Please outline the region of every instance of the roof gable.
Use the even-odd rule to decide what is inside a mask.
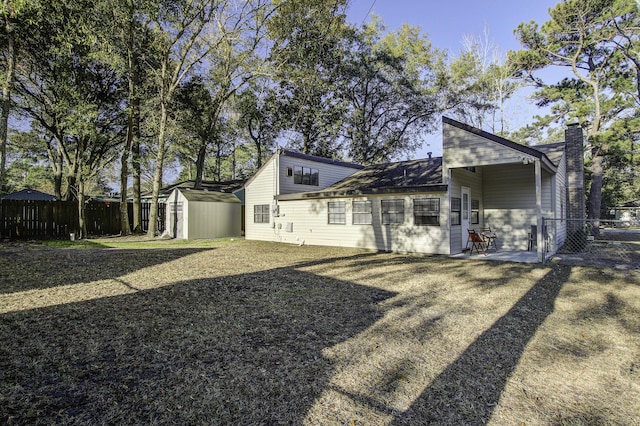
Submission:
[[[246,187],[255,180],[255,179],[262,171],[266,169],[271,162],[277,157],[285,156],[302,159],[319,163],[339,166],[347,168],[358,169],[362,169],[364,166],[358,164],[336,160],[328,158],[305,154],[298,151],[283,148],[279,148],[274,155],[273,155],[245,182],[244,187]]]
[[[520,161],[529,161],[534,158],[538,159],[550,170],[555,172],[557,165],[549,159],[545,153],[540,150],[517,143],[496,135],[443,116],[442,118],[443,124],[479,137],[479,139],[471,137],[467,138],[451,137],[443,139],[443,149],[447,168],[505,163]],[[484,141],[494,142],[497,146],[495,150],[490,149]],[[495,156],[499,156],[501,161],[497,160]]]
[[[337,160],[329,158],[316,156],[302,153],[298,151],[288,149],[280,148],[278,153],[282,156],[286,156],[303,159],[320,163],[327,164],[335,165],[349,168],[362,169],[364,166],[358,164]]]

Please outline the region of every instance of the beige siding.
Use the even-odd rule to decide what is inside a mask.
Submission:
[[[233,237],[241,235],[241,202],[213,202],[189,201],[181,192],[176,189],[166,201],[167,207],[165,219],[165,228],[173,237],[187,239],[199,239]],[[172,213],[172,206],[175,202],[179,205],[178,225],[174,228],[174,222],[176,215]],[[174,230],[177,229],[178,235],[174,235]]]
[[[494,228],[500,237],[501,248],[509,250],[526,250],[530,226],[536,224],[535,174],[534,165],[512,164],[485,168],[484,179],[484,221]],[[543,190],[543,201],[545,196]]]
[[[282,217],[278,218],[271,214],[271,219],[269,223],[254,223],[254,206],[268,204],[273,207],[277,206],[274,200],[275,195],[316,191],[327,187],[355,173],[358,169],[333,164],[329,164],[283,155],[274,155],[264,167],[259,170],[257,174],[246,187],[245,198],[245,235],[246,239],[273,241],[281,241],[279,230],[276,226],[276,219],[281,219],[277,222],[281,224],[284,218],[280,201],[279,209]],[[319,174],[319,186],[295,184],[293,176],[287,176],[287,169],[299,166],[317,169]]]
[[[311,192],[323,189],[355,173],[358,169],[331,164],[327,164],[299,158],[286,156],[281,156],[279,160],[280,162],[280,172],[279,176],[280,182],[280,194],[286,194],[306,192]],[[319,170],[319,185],[317,186],[298,184],[294,184],[294,176],[286,176],[287,168],[293,169],[296,166],[306,167]]]
[[[461,187],[464,186],[470,188],[470,199],[479,200],[480,204],[480,210],[479,214],[480,224],[470,224],[470,227],[477,230],[482,226],[483,196],[483,167],[477,167],[474,173],[464,169],[455,169],[451,171],[450,193],[450,197],[461,198]],[[463,237],[463,232],[468,232],[462,228],[461,225],[450,225],[450,249],[451,253],[459,253],[466,244],[466,238]]]
[[[262,240],[271,241],[274,237],[273,229],[271,225],[273,222],[273,217],[271,214],[271,219],[269,223],[254,223],[254,205],[260,205],[267,204],[271,206],[274,202],[274,196],[276,192],[276,172],[277,157],[273,156],[258,172],[245,189],[245,238],[253,240]]]
[[[492,165],[506,163],[519,162],[523,154],[520,152],[484,138],[478,135],[445,123],[443,126],[443,169],[471,166]]]
[[[447,223],[448,217],[448,205],[445,193],[435,195],[396,195],[355,198],[280,201],[280,217],[276,218],[274,227],[275,241],[286,243],[349,247],[399,252],[432,253],[449,254],[449,247]],[[413,211],[413,198],[435,197],[440,199],[440,226],[414,226]],[[381,225],[381,201],[383,199],[404,199],[405,216],[403,225]],[[352,200],[372,200],[373,220],[371,225],[353,225]],[[328,201],[344,201],[346,209],[346,225],[328,224]]]
[[[187,207],[187,201],[183,195],[178,190],[174,190],[165,201],[165,232],[168,232],[171,237],[176,238],[185,238],[185,231],[186,221],[184,217]],[[176,219],[179,223],[174,226]]]
[[[558,165],[555,177],[555,208],[553,212],[545,217],[559,219],[563,219],[567,216],[564,211],[566,207],[566,159],[564,156]],[[551,254],[555,253],[564,243],[566,239],[566,221],[555,220],[550,222],[548,232],[550,239],[550,245],[549,250]]]
[[[236,237],[241,235],[241,203],[205,202],[189,201],[186,209],[188,217],[187,220],[187,232],[184,237],[188,239],[219,238],[230,237]]]

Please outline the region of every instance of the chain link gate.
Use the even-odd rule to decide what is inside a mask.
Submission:
[[[543,218],[544,237],[549,246],[543,256],[543,263],[553,258],[562,263],[577,264],[612,267],[627,270],[640,269],[640,227],[634,227],[627,221],[592,219],[555,219]]]

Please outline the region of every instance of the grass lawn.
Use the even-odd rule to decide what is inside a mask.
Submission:
[[[640,424],[640,273],[631,271],[551,264],[546,266],[366,252],[359,250],[287,245],[237,240],[190,242],[106,239],[53,245],[0,243],[0,424],[343,424],[347,425],[426,424],[561,425]]]

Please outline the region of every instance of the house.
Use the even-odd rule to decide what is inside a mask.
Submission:
[[[54,201],[56,196],[49,194],[40,191],[28,188],[25,189],[8,194],[0,196],[0,199],[5,200],[16,200],[39,201]]]
[[[165,232],[171,237],[191,240],[198,239],[233,237],[241,236],[242,230],[242,208],[240,199],[236,195],[229,193],[187,189],[177,187],[166,197]]]
[[[295,242],[296,238],[300,239],[299,234],[294,236],[290,230],[281,229],[292,221],[285,221],[287,215],[283,212],[279,214],[280,202],[277,198],[282,195],[306,192],[311,190],[325,188],[338,182],[364,167],[359,165],[308,155],[296,151],[279,148],[276,152],[245,184],[245,237],[249,239],[275,241]],[[284,232],[288,238],[283,239]]]
[[[540,261],[543,249],[553,252],[562,245],[567,233],[566,221],[553,221],[553,226],[543,230],[542,218],[584,218],[584,200],[582,130],[578,125],[568,126],[565,135],[566,141],[556,144],[528,147],[445,117],[443,121],[443,156],[363,167],[300,154],[281,149],[246,183],[246,238],[289,243],[352,247],[390,251],[449,255],[463,252],[467,245],[468,229],[490,226],[499,236],[500,250],[528,250],[532,229]]]
[[[612,208],[610,213],[616,221],[620,221],[619,222],[618,226],[640,226],[640,200],[634,200],[613,208]]]

